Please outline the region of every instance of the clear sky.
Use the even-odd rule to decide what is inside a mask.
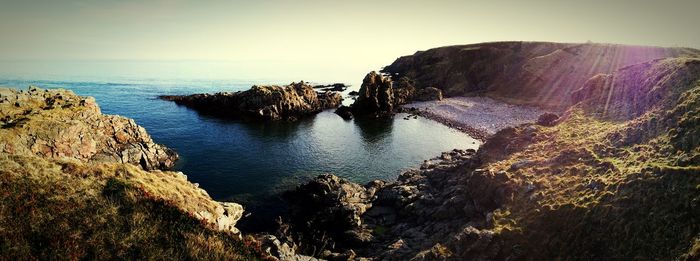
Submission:
[[[363,73],[390,63],[399,56],[438,46],[507,40],[574,42],[599,42],[700,48],[700,1],[614,1],[500,1],[496,0],[480,1],[380,1],[324,1],[280,0],[234,1],[154,0],[150,1],[122,0],[89,1],[83,0],[0,0],[0,62],[0,70],[7,71],[19,67],[20,61],[85,61],[108,60],[166,61],[181,63],[194,61],[229,65],[206,71],[220,76],[234,70],[256,77],[273,74],[308,76]],[[196,70],[183,69],[190,74],[197,75]],[[363,75],[351,75],[359,79]]]

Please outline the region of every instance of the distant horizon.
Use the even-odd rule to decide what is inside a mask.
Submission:
[[[428,2],[416,0],[405,0],[333,2],[314,0],[229,1],[217,0],[203,2],[191,0],[110,0],[97,2],[78,0],[0,0],[2,7],[0,11],[0,77],[52,78],[95,77],[145,77],[227,79],[231,78],[285,80],[313,79],[322,82],[349,81],[356,83],[368,72],[390,64],[398,57],[433,48],[444,46],[510,41],[613,44],[689,48],[700,49],[700,36],[697,32],[699,1],[682,0],[669,3],[648,0],[634,1],[617,0],[609,1],[598,0],[581,2],[536,0],[530,1],[469,1],[447,0]]]
[[[164,81],[175,80],[226,81],[230,82],[283,84],[302,80],[317,83],[326,83],[341,82],[352,85],[359,85],[365,73],[380,70],[401,56],[440,47],[502,42],[552,42],[535,40],[508,40],[444,45],[418,50],[391,58],[385,64],[364,66],[357,64],[353,67],[330,74],[323,70],[327,68],[326,64],[305,65],[299,70],[286,73],[279,73],[298,66],[293,60],[277,60],[273,59],[261,60],[187,59],[156,60],[146,59],[80,59],[76,60],[62,59],[28,59],[0,60],[0,79],[47,81],[93,81],[112,82],[142,80],[147,79]],[[581,44],[620,45],[668,48],[698,48],[679,46],[659,46],[586,41],[588,42],[553,42],[554,43]],[[138,68],[116,70],[110,67],[116,65],[130,65]],[[95,65],[108,66],[96,71]],[[275,75],[268,75],[269,71],[277,71]],[[270,64],[278,65],[273,68],[268,68]],[[80,67],[75,65],[82,65],[90,69]],[[148,65],[155,65],[151,69]],[[23,64],[29,67],[22,68]],[[312,73],[319,70],[322,72]]]

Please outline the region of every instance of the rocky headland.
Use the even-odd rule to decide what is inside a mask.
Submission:
[[[31,87],[26,90],[0,88],[0,203],[0,252],[4,258],[51,259],[57,258],[94,259],[170,258],[177,259],[232,259],[265,258],[258,244],[250,239],[243,239],[235,225],[242,216],[244,207],[235,203],[214,201],[205,191],[189,181],[184,173],[167,171],[178,158],[174,151],[153,142],[145,130],[130,119],[118,116],[102,114],[93,98],[79,96],[65,89],[47,90]]]
[[[325,109],[336,108],[341,104],[343,98],[341,94],[335,91],[318,92],[310,85],[302,81],[285,86],[254,86],[248,90],[231,93],[197,94],[181,96],[165,95],[158,97],[164,100],[173,101],[179,105],[183,105],[205,114],[234,118],[262,120],[295,120],[299,118],[317,113]]]

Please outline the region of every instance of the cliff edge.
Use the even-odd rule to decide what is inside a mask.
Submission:
[[[78,96],[67,90],[47,90],[31,87],[26,90],[0,89],[0,205],[0,251],[4,258],[43,259],[67,258],[76,259],[248,259],[266,258],[255,241],[242,238],[235,225],[243,213],[243,207],[237,203],[213,201],[204,190],[189,182],[183,173],[161,170],[170,168],[178,157],[175,153],[164,146],[154,143],[146,131],[132,120],[123,117],[101,114],[98,106],[92,98]]]

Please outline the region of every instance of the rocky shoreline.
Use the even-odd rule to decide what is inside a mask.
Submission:
[[[343,99],[341,94],[335,91],[318,92],[310,85],[302,81],[285,86],[253,86],[249,90],[230,93],[180,95],[165,95],[159,96],[160,99],[172,101],[179,105],[186,106],[202,113],[231,118],[265,120],[283,120],[294,121],[302,117],[317,113],[325,109],[339,107]]]
[[[510,127],[514,127],[521,124],[536,122],[539,117],[549,112],[549,111],[530,106],[506,104],[487,97],[452,97],[439,100],[431,101],[414,102],[404,105],[401,111],[422,116],[429,119],[439,122],[447,126],[466,133],[471,136],[480,140],[485,141],[490,136],[503,129]]]
[[[355,260],[367,257],[383,260],[405,260],[433,255],[449,237],[461,238],[480,235],[480,230],[489,224],[488,217],[498,204],[498,199],[508,195],[504,184],[483,182],[496,176],[492,173],[474,168],[479,164],[474,150],[453,150],[433,159],[427,160],[417,169],[411,169],[404,172],[394,182],[374,181],[362,186],[329,174],[323,175],[285,195],[293,211],[289,217],[290,227],[287,232],[291,235],[300,235],[295,239],[303,245],[324,246],[326,248],[300,249],[304,252],[332,260]],[[458,192],[467,193],[459,197]]]

